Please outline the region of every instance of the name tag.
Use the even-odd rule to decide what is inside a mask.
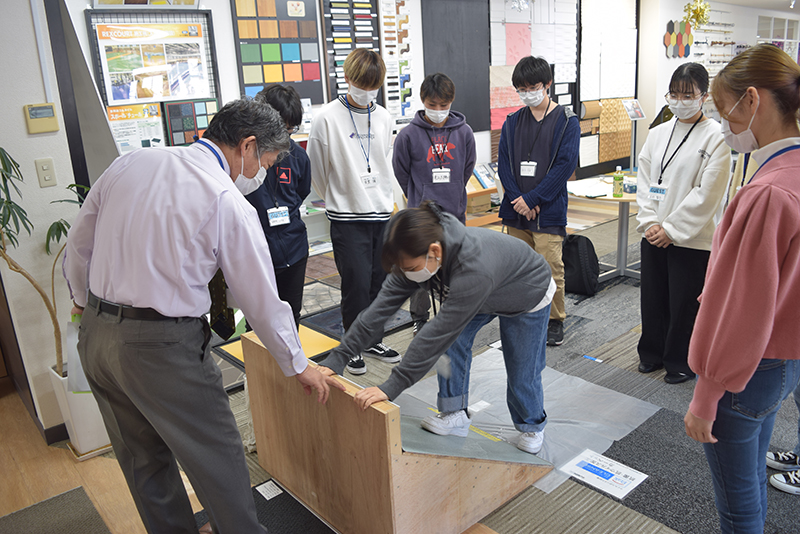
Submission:
[[[365,188],[372,188],[377,187],[378,179],[378,173],[364,173],[360,175],[360,177],[362,182]]]
[[[268,218],[270,227],[274,227],[289,224],[290,220],[289,212],[288,207],[284,206],[274,208],[267,210]]]
[[[432,169],[432,183],[436,184],[437,183],[450,183],[450,168],[442,168],[440,169]]]
[[[667,191],[668,187],[664,185],[656,185],[651,185],[646,198],[658,201],[664,201]]]
[[[531,177],[535,176],[538,163],[534,161],[522,161],[520,165],[520,176],[526,176]]]

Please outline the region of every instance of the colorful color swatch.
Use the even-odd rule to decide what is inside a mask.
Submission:
[[[253,97],[269,84],[278,83],[292,86],[302,98],[310,98],[315,105],[323,103],[318,32],[316,18],[317,3],[313,0],[231,0],[233,23],[239,61],[240,83],[243,94]]]
[[[323,8],[324,12],[323,25],[325,32],[326,50],[329,81],[328,86],[330,99],[347,93],[347,87],[342,66],[347,55],[356,48],[368,48],[380,54],[377,6],[377,0],[369,2],[345,0],[323,0]]]
[[[195,135],[201,138],[218,109],[218,104],[216,100],[201,100],[199,101],[169,102],[163,104],[163,114],[166,120],[168,134],[167,139],[168,144],[172,146],[183,146],[193,143]]]

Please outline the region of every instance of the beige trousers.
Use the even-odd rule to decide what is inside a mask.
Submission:
[[[563,240],[562,236],[544,233],[533,232],[529,230],[522,230],[507,226],[508,234],[524,241],[535,251],[543,256],[551,268],[553,278],[557,285],[557,289],[551,304],[550,319],[563,322],[566,317],[564,296],[565,292],[564,269],[562,252]]]

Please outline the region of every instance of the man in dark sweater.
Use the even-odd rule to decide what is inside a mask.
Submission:
[[[502,128],[498,153],[498,173],[505,191],[500,210],[500,215],[510,234],[523,240],[547,259],[558,288],[552,302],[547,339],[547,345],[560,345],[563,341],[563,322],[566,316],[564,301],[564,267],[562,257],[562,245],[566,232],[568,198],[566,183],[577,166],[580,137],[580,128],[577,116],[571,111],[553,102],[547,94],[553,80],[551,67],[544,58],[528,56],[520,60],[513,71],[512,82],[525,107],[508,116]]]
[[[394,143],[393,167],[396,178],[408,200],[408,208],[418,207],[424,200],[433,200],[445,211],[453,215],[464,224],[467,202],[466,185],[472,175],[476,158],[474,135],[463,114],[450,109],[455,97],[455,86],[449,77],[440,72],[426,77],[420,88],[420,97],[425,109],[418,111],[410,124],[399,132]],[[421,289],[411,297],[410,310],[414,324],[415,335],[429,318],[430,301],[426,292]]]

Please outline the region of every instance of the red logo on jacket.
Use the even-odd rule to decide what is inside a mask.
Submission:
[[[275,170],[277,170],[278,182],[281,184],[291,184],[291,168],[285,168],[279,167]]]
[[[435,143],[434,145],[436,149],[436,155],[434,155],[433,150],[433,146],[428,148],[427,158],[426,161],[429,162],[433,161],[434,163],[438,161],[443,161],[445,157],[451,160],[455,159],[450,153],[451,149],[455,148],[455,144],[447,142],[446,146],[442,143]]]

